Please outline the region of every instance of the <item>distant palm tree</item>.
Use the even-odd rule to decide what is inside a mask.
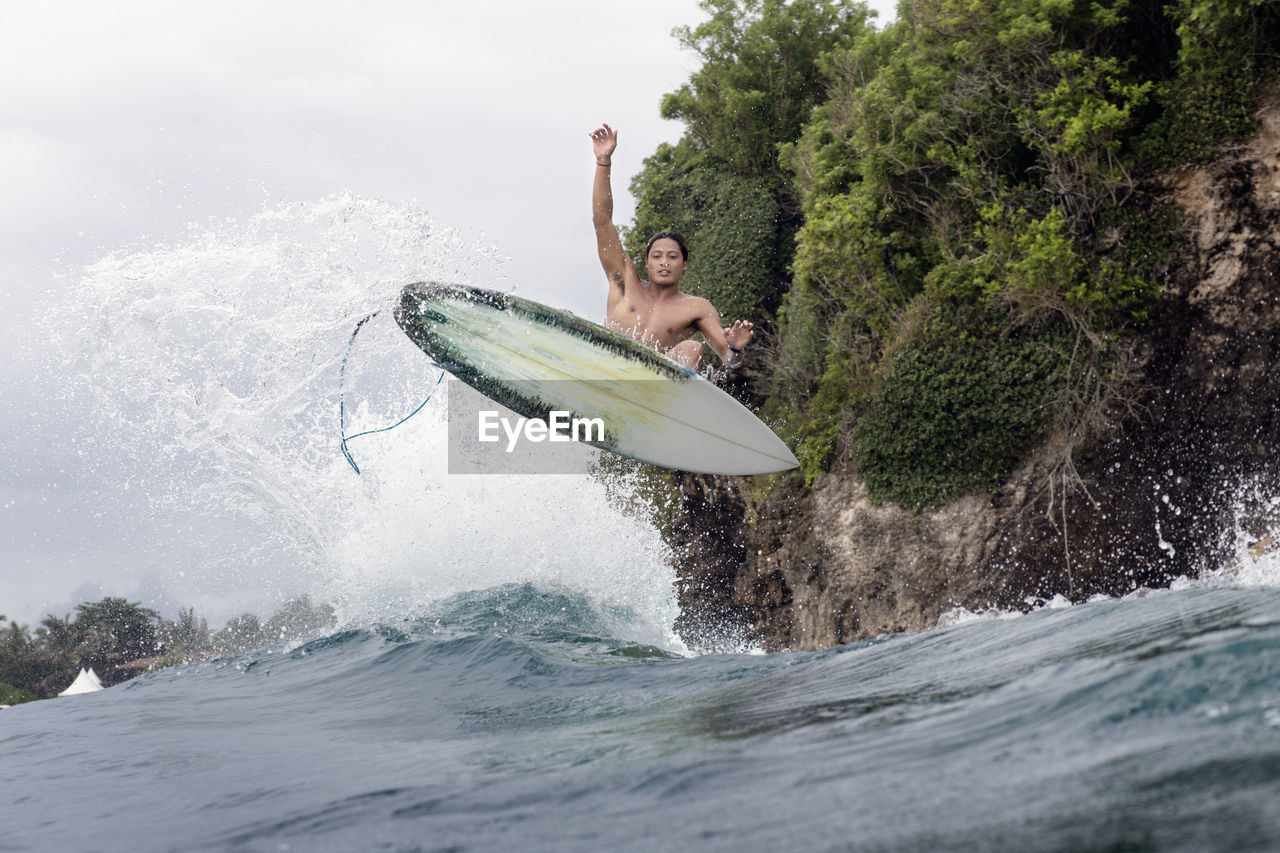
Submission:
[[[37,695],[46,698],[56,695],[73,681],[80,667],[81,651],[80,638],[74,622],[69,615],[61,618],[49,614],[40,624],[35,635],[36,656],[34,662],[39,671],[39,677],[31,682]]]
[[[93,667],[106,687],[132,677],[137,672],[116,670],[118,665],[135,659],[153,656],[160,651],[156,634],[157,612],[121,598],[109,597],[95,603],[77,605],[77,617],[73,625],[76,635],[80,666]]]

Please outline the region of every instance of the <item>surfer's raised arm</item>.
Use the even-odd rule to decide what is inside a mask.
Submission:
[[[611,157],[617,146],[617,131],[605,124],[590,133],[596,162],[593,184],[592,213],[600,261],[610,283],[611,296],[621,296],[629,282],[639,280],[634,264],[624,251],[619,233],[613,221],[613,200],[610,177]]]
[[[680,280],[689,267],[689,252],[682,236],[668,229],[652,235],[646,248],[644,261],[649,279],[641,280],[636,265],[625,251],[617,228],[613,222],[613,201],[610,170],[619,135],[615,129],[605,124],[590,133],[595,159],[592,208],[599,258],[610,284],[605,322],[612,328],[642,342],[691,369],[698,370],[703,344],[692,337],[698,331],[727,367],[735,367],[742,362],[743,348],[752,340],[752,323],[738,320],[731,326],[722,328],[719,314],[709,301],[680,291]]]

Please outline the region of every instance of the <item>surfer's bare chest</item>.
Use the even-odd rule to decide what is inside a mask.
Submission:
[[[607,318],[610,325],[636,339],[665,350],[691,337],[697,328],[698,311],[692,301],[684,298],[676,300],[654,300],[643,298],[645,294],[639,297],[624,295],[608,307]]]

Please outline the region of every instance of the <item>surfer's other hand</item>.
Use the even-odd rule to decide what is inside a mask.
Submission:
[[[593,143],[593,150],[598,163],[603,158],[610,158],[617,146],[617,131],[606,123],[590,133]]]
[[[748,321],[737,320],[731,327],[724,327],[724,333],[727,344],[734,349],[743,349],[746,344],[750,342],[753,336],[753,324]]]

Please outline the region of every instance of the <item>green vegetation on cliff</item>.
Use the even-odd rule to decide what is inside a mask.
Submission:
[[[1162,171],[1207,159],[1224,139],[1248,132],[1260,87],[1274,76],[1280,51],[1280,3],[1275,0],[1102,0],[921,0],[901,5],[897,22],[876,31],[858,4],[820,0],[705,0],[710,21],[676,35],[703,58],[702,68],[663,104],[663,116],[685,120],[685,138],[656,152],[631,185],[639,204],[627,245],[635,253],[649,232],[674,225],[692,237],[691,289],[715,301],[725,316],[772,320],[758,389],[770,414],[787,425],[808,480],[833,467],[850,467],[864,478],[873,497],[921,510],[999,484],[1028,452],[1051,439],[1062,451],[1052,477],[1068,477],[1072,450],[1132,396],[1132,337],[1148,323],[1161,261],[1175,244],[1178,214],[1154,200],[1151,179]]]

